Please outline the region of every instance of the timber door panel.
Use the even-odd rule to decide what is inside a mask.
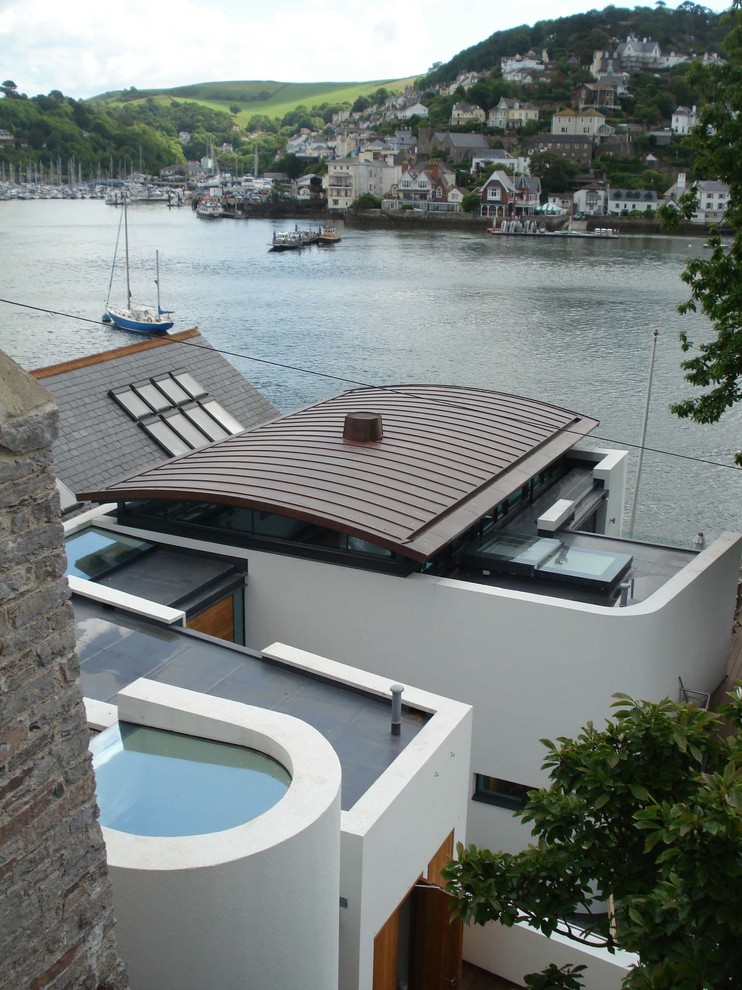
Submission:
[[[414,941],[410,990],[449,990],[458,986],[462,972],[463,923],[457,918],[451,919],[450,912],[452,896],[441,889],[430,884],[420,883],[413,890],[414,917],[413,936]]]
[[[451,831],[429,863],[426,874],[426,879],[431,883],[443,888],[445,883],[440,872],[443,867],[449,862],[454,859],[454,832]]]
[[[397,966],[399,931],[399,907],[389,918],[376,935],[374,941],[373,982],[373,990],[397,990]]]
[[[187,627],[195,630],[234,643],[235,635],[233,594],[231,594],[191,618],[187,622]]]

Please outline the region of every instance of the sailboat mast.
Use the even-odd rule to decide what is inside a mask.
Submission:
[[[127,294],[127,308],[131,309],[131,294],[130,283],[129,260],[128,220],[127,207],[127,200],[126,193],[124,193],[123,200],[124,217],[125,237],[125,254],[126,272]]]
[[[155,280],[157,295],[157,310],[158,318],[161,313],[160,296],[159,266],[159,252],[160,251],[156,250],[156,276]]]

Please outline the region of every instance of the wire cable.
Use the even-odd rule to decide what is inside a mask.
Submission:
[[[209,343],[200,344],[194,341],[178,340],[163,333],[162,337],[175,344],[209,350],[223,355],[341,383],[367,388],[383,389],[403,395],[408,395],[404,385],[379,385],[362,380],[345,377],[229,350],[225,348],[215,347]],[[643,451],[734,471],[742,471],[742,467],[692,455],[645,446]],[[110,330],[112,325],[104,322],[0,297],[0,303],[97,325]],[[590,438],[614,444],[620,447],[641,450],[641,445],[627,441],[618,440],[590,433]],[[428,397],[428,401],[454,408],[462,408],[458,403],[439,397]],[[561,432],[572,433],[581,438],[585,437],[584,433],[564,428]]]

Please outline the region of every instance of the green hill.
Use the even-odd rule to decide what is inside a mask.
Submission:
[[[151,98],[157,103],[169,103],[173,101],[196,102],[210,109],[230,113],[230,106],[239,106],[239,112],[234,116],[237,123],[244,126],[252,115],[260,114],[277,120],[302,105],[309,107],[347,103],[351,104],[360,96],[365,96],[383,87],[392,92],[398,92],[414,82],[414,76],[404,79],[391,79],[362,82],[334,82],[296,83],[272,81],[228,81],[201,83],[167,89],[129,89],[118,92],[109,92],[93,98],[96,102],[118,105],[131,104]]]

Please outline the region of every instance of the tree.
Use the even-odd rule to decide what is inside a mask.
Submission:
[[[514,855],[458,846],[459,859],[444,869],[448,890],[455,895],[461,918],[481,924],[494,920],[510,926],[522,920],[549,936],[558,931],[579,943],[634,952],[639,960],[622,983],[627,990],[704,990],[738,987],[742,964],[742,690],[738,686],[718,714],[674,702],[648,703],[617,695],[616,715],[599,731],[590,722],[575,739],[544,740],[551,786],[532,791],[520,817],[531,824],[538,844]],[[574,987],[574,971],[559,984],[552,968],[550,987]]]
[[[19,98],[23,95],[18,93],[18,88],[16,84],[13,80],[5,80],[0,86],[0,91],[4,97],[10,99]]]
[[[474,212],[479,206],[481,202],[481,198],[479,194],[474,192],[469,192],[462,197],[461,206],[462,212]]]
[[[370,193],[364,193],[357,198],[351,205],[351,209],[357,210],[380,209],[382,205],[382,200],[378,197]]]
[[[540,178],[542,193],[545,198],[552,193],[562,192],[568,189],[571,178],[577,173],[578,169],[575,164],[552,152],[541,152],[534,154],[531,158],[530,170],[532,175]]]
[[[710,256],[689,261],[681,277],[690,288],[690,299],[679,308],[681,313],[701,311],[712,321],[715,337],[697,345],[684,333],[680,335],[683,351],[694,355],[681,363],[687,382],[707,391],[674,404],[671,408],[676,415],[702,423],[716,423],[726,411],[742,398],[742,27],[739,22],[739,0],[735,0],[730,17],[734,26],[722,45],[727,61],[718,65],[693,65],[688,80],[699,91],[701,106],[697,127],[690,141],[696,153],[695,170],[697,175],[722,180],[729,185],[729,197],[724,224],[732,230],[731,248],[724,250],[718,229],[712,230]],[[695,190],[682,197],[678,211],[663,209],[662,214],[664,224],[672,228],[681,218],[692,216],[696,203]],[[735,460],[742,466],[742,452],[737,452]],[[681,3],[679,10],[689,6]]]

